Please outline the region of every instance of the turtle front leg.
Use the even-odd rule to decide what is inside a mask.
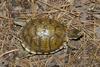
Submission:
[[[67,51],[69,49],[73,50],[77,50],[77,48],[70,44],[69,45],[70,39],[70,37],[69,39],[67,32],[66,35],[64,39],[64,44],[63,42],[64,47],[66,50]]]
[[[78,50],[78,49],[67,42],[64,42],[65,53],[66,51],[67,53],[68,49],[74,50]]]

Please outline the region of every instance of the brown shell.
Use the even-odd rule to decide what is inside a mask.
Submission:
[[[62,49],[61,45],[62,46],[66,35],[65,33],[66,31],[66,27],[65,27],[57,21],[52,19],[44,18],[38,18],[36,19],[32,19],[24,28],[22,34],[22,38],[25,43],[23,46],[27,49],[26,50],[30,51],[32,54],[32,52],[38,54],[49,54],[59,50],[60,47]]]

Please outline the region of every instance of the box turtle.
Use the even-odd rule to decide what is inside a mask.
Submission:
[[[57,21],[52,19],[44,18],[38,18],[36,19],[32,19],[29,21],[30,22],[26,24],[22,31],[22,39],[24,43],[22,46],[26,48],[24,49],[32,53],[37,54],[48,54],[53,53],[62,49],[64,48],[62,46],[63,44],[66,40],[66,32],[65,34],[66,30],[66,27],[62,24],[61,24]]]
[[[22,45],[25,49],[26,50],[31,53],[36,54],[43,54],[43,55],[47,54],[51,54],[59,51],[63,49],[65,47],[63,46],[65,42],[66,44],[68,40],[66,33],[67,33],[67,29],[64,25],[57,21],[53,19],[43,18],[37,18],[35,19],[31,19],[24,27],[22,31],[22,37],[23,43]]]

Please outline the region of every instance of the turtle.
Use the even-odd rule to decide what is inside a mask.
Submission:
[[[22,30],[21,37],[23,42],[22,46],[27,52],[38,55],[44,55],[53,54],[59,51],[64,49],[65,47],[66,44],[67,46],[68,39],[73,38],[71,39],[76,40],[80,38],[81,36],[82,38],[82,35],[78,35],[78,34],[80,31],[76,29],[73,30],[75,31],[71,34],[75,34],[71,36],[72,35],[67,35],[71,33],[68,33],[68,28],[63,24],[62,24],[58,21],[53,19],[47,18],[35,18],[33,19],[32,19],[24,26]],[[77,33],[74,32],[77,31]]]

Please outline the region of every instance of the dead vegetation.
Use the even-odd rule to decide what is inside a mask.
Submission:
[[[0,67],[100,67],[100,27],[100,1],[98,0],[0,0]],[[81,30],[84,35],[81,39],[77,41],[71,40],[67,43],[70,45],[71,43],[72,47],[78,48],[76,49],[78,50],[73,50],[69,48],[67,50],[65,49],[55,54],[51,55],[34,55],[36,56],[27,53],[24,49],[23,51],[22,45],[21,47],[22,42],[20,38],[20,33],[25,23],[29,21],[31,17],[32,18],[39,17],[44,17],[47,16],[49,17],[57,20],[64,24],[64,25],[69,27],[69,29],[74,28],[76,28],[81,29]],[[20,26],[21,25],[23,26]]]

